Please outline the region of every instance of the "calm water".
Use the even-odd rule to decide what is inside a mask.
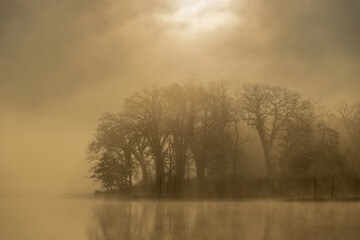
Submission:
[[[261,201],[246,201],[242,202],[222,201],[163,202],[155,201],[123,201],[88,198],[29,198],[25,199],[15,198],[2,198],[0,202],[0,240],[32,239],[41,240],[63,240],[72,239],[76,240],[115,239],[152,239],[156,240],[167,239],[220,239],[247,239],[251,240],[264,239],[284,240],[293,239],[337,239],[342,240],[353,239],[360,240],[360,203],[355,202],[347,203],[308,203]]]

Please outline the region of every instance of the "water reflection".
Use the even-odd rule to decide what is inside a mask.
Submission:
[[[150,240],[175,239],[192,239],[197,240],[208,239],[250,239],[254,240],[287,239],[360,239],[360,208],[358,203],[349,203],[345,204],[337,203],[307,203],[243,202],[169,202],[136,201],[130,202],[107,202],[94,206],[87,237],[91,240],[136,239]]]
[[[133,240],[141,240],[186,239],[193,240],[210,239],[273,240],[298,240],[302,239],[351,240],[360,239],[360,202],[334,202],[330,203],[320,202],[313,203],[309,202],[304,203],[267,201],[240,202],[222,201],[163,202],[149,201],[115,201],[89,197],[90,198],[18,198],[0,199],[0,240],[11,240],[62,240],[66,239],[87,240],[111,240],[116,239]]]

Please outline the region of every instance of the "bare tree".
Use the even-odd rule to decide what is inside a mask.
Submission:
[[[205,170],[208,163],[208,156],[210,133],[212,128],[211,113],[209,108],[211,104],[209,102],[208,95],[204,86],[199,85],[195,85],[188,90],[190,105],[190,114],[188,130],[189,138],[189,144],[195,163],[196,167],[196,171],[197,177],[200,182],[204,182],[205,178]]]
[[[105,113],[101,119],[100,119],[95,138],[88,146],[88,156],[91,161],[95,163],[92,169],[92,177],[100,181],[105,188],[109,189],[115,187],[122,189],[132,186],[132,180],[136,166],[131,155],[131,151],[133,143],[131,138],[128,136],[124,130],[122,122],[116,114],[110,113]]]
[[[188,127],[189,141],[189,145],[195,161],[197,177],[201,183],[205,180],[205,174],[206,170],[209,175],[216,174],[225,173],[225,166],[228,159],[229,149],[228,147],[232,145],[229,135],[230,130],[234,116],[228,89],[228,86],[226,82],[211,82],[208,86],[198,85],[194,85],[186,91],[189,93],[189,122]]]
[[[138,162],[140,166],[142,173],[142,179],[145,184],[149,183],[150,179],[148,171],[148,165],[147,159],[149,154],[148,153],[148,144],[145,137],[135,132],[133,138],[134,136],[133,145],[131,151],[133,155]]]
[[[189,146],[188,141],[189,140],[187,131],[189,123],[190,116],[190,112],[191,104],[189,100],[187,91],[189,87],[186,85],[175,84],[165,89],[164,94],[165,115],[166,121],[166,125],[169,130],[170,135],[169,142],[171,148],[173,152],[175,159],[176,185],[176,189],[181,193],[184,180],[186,160],[186,152]]]
[[[345,127],[350,137],[352,142],[353,148],[351,152],[353,156],[353,165],[355,166],[356,170],[358,170],[360,166],[359,158],[360,156],[360,152],[359,148],[360,144],[360,104],[358,103],[351,105],[347,104],[343,104],[338,107],[337,112],[339,113]]]
[[[160,186],[163,178],[164,180],[164,161],[166,153],[166,142],[169,134],[164,130],[163,107],[161,95],[161,90],[155,87],[152,88],[144,90],[140,93],[137,93],[130,97],[125,99],[123,113],[128,122],[130,122],[132,126],[142,133],[149,145],[150,149],[155,161],[156,186]]]
[[[211,142],[214,144],[210,150],[212,152],[213,160],[212,164],[214,169],[213,174],[223,176],[227,174],[230,166],[234,163],[231,157],[232,152],[234,152],[234,157],[238,158],[235,152],[239,149],[233,149],[238,147],[238,143],[236,143],[236,136],[233,135],[237,133],[237,125],[235,130],[234,120],[236,122],[236,117],[234,109],[233,100],[230,94],[229,86],[228,82],[222,81],[218,81],[216,82],[210,82],[208,86],[209,97],[209,101],[211,105],[211,111],[212,131]],[[236,145],[234,147],[234,140]]]
[[[275,141],[284,129],[286,123],[294,119],[305,112],[312,108],[309,101],[303,99],[299,93],[284,88],[265,84],[251,83],[241,85],[243,86],[236,91],[237,103],[238,103],[241,116],[247,123],[250,126],[257,130],[263,149],[265,162],[269,177],[272,175],[272,167],[271,154]]]
[[[359,143],[360,143],[360,104],[355,104],[351,105],[347,104],[341,104],[338,109],[338,113],[340,114],[341,118],[346,129],[349,134],[354,142]]]

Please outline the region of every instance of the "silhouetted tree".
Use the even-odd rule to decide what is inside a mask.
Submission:
[[[315,174],[330,175],[339,174],[343,172],[344,164],[344,156],[340,153],[339,148],[339,133],[334,129],[327,126],[323,121],[317,124],[315,137],[314,139],[316,148],[315,149],[315,160],[313,163],[312,169]]]
[[[168,138],[168,134],[164,126],[164,121],[163,106],[161,94],[161,89],[154,87],[153,88],[144,90],[140,93],[137,93],[130,97],[125,99],[123,109],[123,113],[128,122],[145,137],[155,161],[155,171],[156,185],[161,186],[161,179],[164,179],[164,161],[166,153],[166,142]]]
[[[360,112],[360,103],[356,103],[351,105],[349,104],[341,104],[337,110],[340,115],[342,121],[351,139],[352,145],[350,148],[352,161],[352,167],[356,169],[354,170],[359,170],[360,166]]]
[[[287,122],[292,120],[310,109],[311,105],[308,101],[303,99],[299,93],[280,87],[267,84],[251,83],[247,83],[237,90],[236,94],[238,105],[240,109],[242,118],[246,121],[248,125],[256,129],[260,138],[264,154],[265,162],[269,176],[272,176],[272,167],[271,154],[275,141],[283,130]]]
[[[324,121],[319,121],[318,112],[314,103],[303,98],[299,93],[284,88],[266,84],[252,83],[243,84],[240,88],[231,91],[231,84],[222,81],[203,84],[175,84],[162,88],[153,87],[136,93],[124,100],[121,110],[117,113],[105,113],[99,122],[95,137],[88,147],[88,156],[92,164],[91,177],[100,182],[105,189],[127,189],[138,183],[138,173],[142,173],[142,183],[154,183],[150,180],[155,176],[155,186],[159,193],[164,190],[171,194],[175,188],[177,194],[181,194],[184,187],[185,170],[195,167],[196,177],[200,183],[195,186],[210,193],[214,191],[226,192],[225,187],[234,186],[237,173],[240,149],[240,142],[243,137],[240,130],[240,125],[245,124],[256,130],[260,140],[268,175],[271,176],[277,163],[289,174],[302,175],[312,173],[316,175],[326,175],[337,174],[343,170],[345,159],[339,148],[339,132]],[[339,111],[346,127],[352,137],[354,144],[360,142],[360,109],[355,107],[343,106]],[[176,176],[176,186],[174,180]]]
[[[169,144],[175,160],[176,186],[177,190],[181,192],[184,180],[186,161],[186,154],[189,147],[189,132],[188,134],[189,123],[192,116],[191,115],[192,104],[189,98],[189,93],[191,90],[191,86],[187,85],[174,84],[170,86],[164,90],[165,119],[165,123],[170,135]]]
[[[233,100],[229,90],[229,83],[222,81],[218,82],[211,82],[208,87],[210,108],[211,113],[212,129],[210,140],[211,148],[210,147],[211,165],[211,174],[214,174],[218,176],[225,176],[233,171],[228,171],[233,163],[231,158],[234,151],[234,142],[236,138],[234,132],[236,132],[233,122],[236,118],[236,112],[234,111]]]
[[[280,163],[287,173],[294,175],[302,175],[311,173],[315,175],[332,175],[341,173],[343,169],[344,157],[339,150],[339,133],[335,130],[329,127],[322,121],[317,123],[316,119],[306,118],[302,118],[286,127],[285,133],[281,140]]]
[[[299,175],[309,173],[311,166],[314,161],[315,155],[315,151],[313,141],[314,136],[314,132],[313,119],[309,118],[301,118],[296,121],[294,121],[288,124],[285,130],[285,132],[280,141],[280,164],[282,168],[286,170],[287,173],[294,175]]]
[[[132,141],[126,134],[122,126],[122,122],[117,115],[110,113],[105,113],[101,119],[100,119],[95,138],[88,146],[88,155],[89,159],[93,164],[91,177],[101,182],[102,185],[107,189],[117,188],[120,189],[124,189],[132,186],[132,182],[133,174],[136,169],[136,166],[131,156]]]

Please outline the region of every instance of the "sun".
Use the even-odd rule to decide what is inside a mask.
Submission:
[[[184,34],[185,33],[190,34],[207,32],[216,29],[230,21],[235,17],[232,12],[230,8],[230,0],[176,0],[175,11],[167,15],[162,16],[162,19],[168,23],[170,23],[173,29],[179,31]]]

